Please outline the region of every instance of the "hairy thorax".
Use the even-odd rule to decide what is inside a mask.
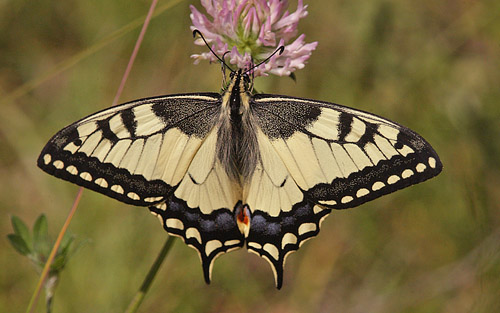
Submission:
[[[227,89],[222,98],[222,105],[220,117],[218,123],[218,137],[217,142],[218,158],[225,170],[227,174],[232,180],[241,184],[251,178],[259,159],[259,151],[256,133],[255,124],[250,105],[250,95],[246,90],[243,79],[236,79]]]

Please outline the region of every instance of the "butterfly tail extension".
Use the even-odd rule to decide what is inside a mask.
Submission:
[[[319,234],[321,224],[325,217],[332,211],[328,208],[316,205],[307,200],[294,205],[291,211],[287,212],[281,212],[279,216],[273,217],[265,212],[259,211],[255,211],[251,220],[250,232],[247,241],[247,247],[249,251],[263,257],[271,266],[275,278],[276,288],[281,289],[283,282],[284,265],[289,254],[297,250],[306,241]]]
[[[223,254],[242,247],[244,243],[243,235],[239,231],[233,214],[229,209],[223,208],[214,211],[209,214],[202,214],[199,208],[190,208],[186,202],[171,195],[166,202],[149,207],[151,213],[157,216],[164,229],[171,235],[179,237],[189,246],[193,248],[198,252],[202,265],[205,280],[208,285],[210,283],[213,264],[216,258]]]

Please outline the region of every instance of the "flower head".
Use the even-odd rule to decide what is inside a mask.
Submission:
[[[287,12],[288,0],[200,0],[211,19],[197,10],[194,6],[190,5],[191,13],[190,17],[193,23],[191,30],[198,29],[204,36],[215,52],[221,56],[226,52],[229,63],[243,69],[248,68],[252,63],[256,64],[270,56],[279,46],[284,46],[284,51],[281,55],[277,54],[271,57],[269,61],[254,70],[255,76],[264,75],[269,73],[286,77],[296,70],[304,67],[312,52],[317,47],[317,42],[309,43],[303,42],[306,35],[302,34],[293,40],[297,34],[298,21],[308,15],[302,0],[298,0],[297,10],[292,13]],[[201,60],[216,61],[216,57],[210,52],[192,55],[196,65]],[[205,45],[201,39],[196,39],[194,44]]]

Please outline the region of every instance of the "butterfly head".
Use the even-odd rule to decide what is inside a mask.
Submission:
[[[272,53],[266,58],[260,62],[256,64],[253,63],[253,57],[248,68],[235,70],[231,69],[225,61],[225,56],[231,51],[226,51],[222,56],[222,58],[214,51],[206,40],[203,35],[199,30],[195,29],[193,32],[193,37],[199,35],[207,47],[214,56],[221,62],[224,73],[227,68],[231,72],[230,77],[230,81],[238,81],[240,77],[244,85],[242,89],[246,90],[250,90],[252,89],[254,73],[257,68],[266,63],[276,54],[280,55],[284,52],[285,48],[284,46],[280,46]],[[228,86],[231,84],[229,82]]]
[[[241,69],[236,70],[238,71],[231,71],[230,76],[230,81],[227,86],[231,86],[230,88],[234,86],[236,86],[242,91],[248,91],[251,85],[252,81],[252,79],[248,73],[248,71],[245,71]]]

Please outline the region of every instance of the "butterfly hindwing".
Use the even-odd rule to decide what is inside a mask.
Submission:
[[[237,226],[234,213],[234,209],[240,201],[241,191],[238,184],[230,180],[216,156],[217,127],[210,131],[192,160],[180,183],[175,187],[175,191],[168,196],[165,202],[150,207],[151,212],[158,216],[167,232],[182,238],[184,242],[198,251],[202,265],[206,282],[210,283],[213,261],[221,254],[243,246],[244,239]]]
[[[159,218],[165,230],[170,234],[176,236],[181,237],[186,244],[196,249],[199,255],[202,265],[205,281],[210,284],[213,263],[218,256],[229,251],[240,248],[244,245],[244,240],[243,236],[239,231],[234,218],[233,208],[218,208],[214,210],[209,214],[201,213],[199,208],[190,208],[186,202],[172,194],[167,197],[166,203],[154,205],[150,207],[151,212]]]
[[[247,239],[247,249],[261,256],[269,262],[273,270],[277,287],[281,288],[283,277],[283,266],[289,253],[297,250],[304,241],[318,234],[321,222],[330,210],[319,206],[308,200],[292,176],[284,161],[276,151],[268,137],[257,127],[257,139],[259,147],[260,159],[250,180],[245,186],[243,196],[252,212],[252,216],[249,233]]]
[[[283,275],[284,265],[287,257],[290,253],[296,251],[307,240],[319,234],[320,227],[324,218],[330,213],[331,209],[315,205],[311,201],[305,200],[294,205],[289,212],[284,212],[276,216],[270,216],[267,212],[260,210],[255,210],[252,217],[250,231],[247,240],[247,246],[248,250],[257,254],[264,258],[270,263],[275,279],[276,286],[279,290],[283,283]]]

